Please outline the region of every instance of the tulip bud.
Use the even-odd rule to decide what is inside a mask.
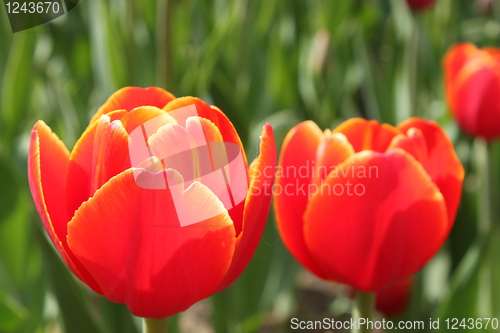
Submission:
[[[420,11],[425,9],[433,5],[435,1],[436,0],[406,0],[408,5],[412,10],[416,11]]]
[[[412,279],[410,278],[389,287],[377,293],[376,300],[376,309],[380,312],[389,317],[397,316],[403,313],[408,307],[411,295],[412,283]]]
[[[500,104],[498,98],[500,91],[500,49],[488,47],[481,49],[470,43],[461,43],[451,47],[446,54],[443,61],[446,95],[449,107],[458,124],[462,130],[472,136],[477,136],[489,141],[500,137]]]

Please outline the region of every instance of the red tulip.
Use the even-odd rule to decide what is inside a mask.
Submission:
[[[389,287],[378,292],[376,296],[376,304],[375,306],[378,311],[390,317],[396,316],[402,314],[407,308],[409,304],[411,294],[412,284],[412,280],[413,279],[409,278],[405,280]]]
[[[262,133],[259,157],[248,167],[240,139],[232,124],[219,109],[193,97],[174,98],[170,93],[158,88],[135,88],[129,87],[116,92],[99,110],[71,153],[44,122],[38,121],[32,132],[28,163],[29,182],[34,201],[48,235],[70,270],[83,282],[112,301],[126,304],[134,315],[151,318],[163,318],[185,310],[198,301],[229,286],[242,272],[250,260],[260,240],[270,207],[271,197],[268,193],[273,180],[275,161],[275,146],[272,128],[269,124],[265,125]],[[220,194],[212,192],[214,187],[201,176],[191,179],[177,169],[172,169],[166,157],[160,164],[158,152],[192,148],[195,139],[202,139],[209,143],[225,142],[241,149],[243,172],[225,171],[228,181],[223,190],[228,191],[238,185],[250,183],[241,198],[236,198],[237,191],[232,191],[234,207],[228,209]],[[145,149],[157,155],[147,160],[142,168],[131,163],[134,130],[146,133],[152,120],[163,119],[162,125],[153,135],[142,137],[149,146]],[[194,107],[198,115],[182,119],[173,115],[181,107]],[[160,185],[156,190],[139,183],[145,180],[150,185]],[[189,218],[190,224],[181,226],[181,219]],[[213,163],[217,163],[213,151],[210,157]],[[193,166],[198,172],[202,166],[198,164]],[[266,168],[273,172],[259,172]],[[196,123],[201,126],[196,133]]]
[[[479,49],[471,43],[462,43],[452,46],[445,56],[443,63],[445,75],[445,84],[447,100],[453,115],[462,129],[472,136],[479,136],[489,141],[500,137],[500,101],[498,97],[500,93],[500,49],[488,48]]]
[[[413,10],[417,11],[422,10],[433,5],[435,1],[436,0],[406,0],[409,7]]]
[[[311,121],[303,122],[291,130],[284,140],[276,173],[276,185],[274,189],[276,218],[280,234],[286,246],[299,262],[321,278],[346,284],[364,292],[375,292],[404,279],[416,272],[435,254],[445,241],[453,224],[459,203],[464,172],[450,141],[442,129],[435,122],[414,118],[395,127],[361,119],[352,119],[342,124],[332,132],[327,129],[324,133]]]

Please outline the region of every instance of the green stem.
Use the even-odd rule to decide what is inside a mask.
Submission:
[[[136,0],[127,0],[126,5],[126,26],[130,28],[126,31],[128,43],[127,47],[128,55],[127,63],[128,67],[127,74],[128,72],[128,82],[134,85],[140,85],[137,81],[137,59],[138,49],[134,34],[136,27]]]
[[[373,320],[373,316],[375,303],[375,293],[368,293],[356,292],[356,306],[355,310],[353,314],[354,320],[357,321],[361,318],[364,318],[367,322]],[[373,331],[370,326],[365,324],[357,329],[353,328],[352,331],[354,333],[368,333]]]
[[[494,187],[492,183],[494,179],[492,162],[493,163],[491,146],[487,143],[481,140],[482,141],[477,142],[480,154],[479,159],[479,169],[481,180],[481,189],[479,193],[479,203],[480,207],[479,216],[479,234],[487,235],[491,232],[494,212],[493,202],[494,194]]]
[[[168,327],[167,318],[159,319],[157,319],[143,318],[143,333],[167,333],[168,331]]]
[[[487,208],[488,212],[489,224],[487,250],[487,263],[488,269],[487,273],[489,277],[490,289],[489,301],[490,309],[490,315],[493,316],[495,307],[495,297],[493,297],[493,293],[495,290],[494,285],[496,280],[495,275],[495,271],[497,260],[496,253],[494,250],[494,243],[496,240],[494,236],[496,227],[495,224],[496,220],[497,222],[496,209],[498,202],[496,199],[496,172],[494,164],[494,154],[492,145],[488,143],[486,146],[486,187],[487,185],[486,193],[488,200],[488,206]]]
[[[157,36],[156,40],[157,52],[156,56],[157,66],[157,81],[159,86],[172,92],[172,77],[173,73],[172,56],[172,24],[171,20],[173,19],[174,0],[157,0]]]
[[[417,85],[418,63],[419,43],[420,23],[417,16],[412,25],[412,31],[410,39],[407,46],[409,55],[408,56],[409,61],[407,66],[409,66],[408,71],[410,106],[410,117],[421,116],[418,115],[419,111],[416,106],[417,106],[416,100],[417,98]]]
[[[479,211],[478,234],[486,239],[486,244],[483,255],[486,258],[479,272],[480,286],[478,297],[478,313],[486,317],[491,316],[493,307],[494,300],[492,296],[492,291],[494,280],[494,268],[495,262],[494,253],[492,249],[494,238],[493,238],[495,215],[495,198],[493,157],[491,145],[479,139],[477,143],[479,155],[478,158],[478,164],[479,174],[481,178],[481,187],[478,195],[479,203]]]

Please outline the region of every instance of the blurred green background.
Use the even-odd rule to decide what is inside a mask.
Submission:
[[[363,117],[393,124],[413,116],[436,120],[443,126],[453,141],[467,173],[461,207],[449,240],[435,258],[415,277],[411,303],[406,313],[397,319],[418,320],[500,316],[500,241],[485,246],[487,238],[500,239],[497,228],[485,236],[475,231],[483,214],[481,190],[485,184],[480,172],[485,166],[484,144],[462,135],[449,114],[444,96],[441,61],[448,47],[455,42],[469,40],[480,46],[500,46],[500,4],[495,1],[439,0],[429,10],[413,13],[403,0],[294,0],[139,1],[83,0],[74,10],[52,22],[12,35],[4,8],[0,8],[0,332],[67,332],[130,333],[139,331],[141,321],[130,316],[124,306],[112,303],[93,293],[75,279],[59,258],[45,234],[33,204],[27,183],[26,162],[30,131],[36,120],[43,119],[71,149],[98,107],[115,91],[124,86],[162,86],[178,96],[193,95],[220,107],[236,126],[251,158],[255,157],[262,125],[266,120],[274,126],[278,148],[288,130],[302,120],[312,119],[322,128],[333,127],[349,117]],[[292,316],[304,320],[327,317],[350,318],[350,301],[342,295],[342,289],[317,280],[304,272],[285,249],[277,233],[272,212],[263,239],[249,267],[235,285],[169,320],[172,331],[191,332],[289,332]],[[500,171],[500,146],[494,143],[492,167]],[[498,177],[491,184],[500,189]],[[485,273],[492,266],[493,274]]]

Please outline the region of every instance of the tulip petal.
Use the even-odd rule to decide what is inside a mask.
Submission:
[[[205,118],[213,122],[220,131],[225,143],[226,142],[230,142],[239,145],[243,154],[245,165],[246,167],[248,164],[247,159],[243,145],[236,130],[233,125],[227,117],[221,110],[214,106],[211,106],[199,99],[194,97],[181,97],[169,102],[163,109],[168,112],[170,112],[186,106],[195,105],[198,116]]]
[[[448,219],[443,196],[422,167],[412,156],[400,149],[395,149],[383,154],[371,151],[358,153],[341,165],[342,169],[349,172],[339,174],[335,177],[328,176],[320,192],[312,196],[304,216],[305,224],[304,228],[307,247],[329,279],[348,284],[363,292],[374,292],[411,275],[421,268],[439,249],[448,235]]]
[[[428,164],[428,157],[427,144],[422,132],[417,128],[410,128],[405,135],[401,134],[395,137],[392,141],[387,150],[399,148],[404,150],[410,154],[427,170]]]
[[[75,275],[100,294],[100,290],[95,282],[71,251],[67,245],[66,236],[66,227],[70,219],[65,208],[65,199],[63,195],[65,186],[65,176],[68,168],[69,152],[64,145],[43,121],[38,121],[34,127],[31,136],[31,140],[28,157],[28,178],[35,205],[50,239],[66,264]]]
[[[73,212],[110,178],[131,167],[129,148],[129,135],[134,129],[155,118],[166,115],[164,111],[155,107],[139,107],[129,112],[121,110],[110,112],[91,124],[82,135],[76,144],[71,154],[68,168],[66,192],[68,212],[71,217],[75,213]]]
[[[143,88],[137,87],[125,87],[116,92],[101,106],[96,114],[91,118],[90,125],[96,121],[103,115],[118,110],[123,110],[130,111],[135,108],[142,106],[152,106],[160,108],[160,109],[175,98],[172,94],[160,88],[156,87]]]
[[[206,145],[207,143],[214,142],[222,142],[224,141],[220,130],[216,127],[214,123],[209,120],[205,118],[197,117],[192,117],[186,120],[186,128],[191,135],[196,146]]]
[[[231,143],[225,142],[219,129],[213,122],[208,119],[200,117],[189,117],[186,122],[186,128],[190,135],[191,141],[198,147],[207,145],[210,158],[210,163],[202,163],[207,165],[197,165],[201,169],[208,167],[211,174],[201,177],[200,181],[210,188],[225,205],[233,222],[237,237],[241,231],[243,220],[243,211],[248,190],[248,180],[245,151],[241,150],[241,146]],[[214,176],[214,172],[219,174],[222,169],[224,170],[224,182],[227,182],[226,186],[221,187],[217,176]],[[198,156],[198,161],[202,160],[201,156]]]
[[[457,77],[464,65],[468,60],[471,55],[479,51],[475,45],[471,43],[461,43],[455,45],[449,50],[444,58],[443,63],[445,78],[445,85],[447,98],[452,111],[454,112],[456,106],[456,102],[454,92],[455,88],[454,87]]]
[[[462,188],[462,184],[464,177],[464,170],[462,165],[456,154],[452,143],[446,134],[439,125],[432,121],[428,121],[417,118],[412,118],[398,125],[398,127],[402,132],[407,133],[413,128],[420,130],[425,140],[427,148],[427,164],[423,164],[425,169],[442,194],[445,200],[449,219],[450,230],[453,224],[460,201]]]
[[[500,50],[496,48],[492,47],[485,47],[480,50],[492,57],[495,62],[500,63]]]
[[[177,123],[171,123],[161,127],[159,130],[148,139],[148,146],[150,147],[152,154],[161,160],[165,159],[168,161],[168,157],[179,154],[183,152],[189,152],[186,156],[189,156],[189,161],[179,161],[182,162],[188,162],[186,167],[174,168],[176,167],[167,164],[167,168],[172,168],[180,171],[184,178],[189,176],[185,174],[181,170],[191,167],[190,172],[190,180],[194,179],[193,172],[193,168],[195,167],[193,159],[193,154],[190,151],[194,148],[191,137],[188,131]],[[175,162],[175,160],[171,162]]]
[[[186,129],[177,123],[170,123],[163,126],[154,134],[148,140],[148,145],[153,155],[162,161],[164,169],[170,168],[175,170],[181,174],[184,180],[186,187],[195,181],[199,179],[201,173],[210,167],[209,161],[200,161],[197,157],[198,150],[195,149],[192,137]]]
[[[133,132],[136,128],[142,125],[148,124],[149,121],[152,121],[146,126],[151,127],[151,130],[155,129],[167,123],[176,121],[170,117],[166,116],[165,112],[157,107],[143,106],[132,110],[129,112],[123,113],[123,111],[116,111],[109,114],[110,116],[115,114],[120,117],[120,121],[122,122],[123,126],[129,134]]]
[[[376,121],[372,120],[371,121],[360,118],[353,118],[343,123],[336,128],[332,133],[341,133],[345,135],[354,149],[356,153],[365,150],[371,150],[379,152],[384,152],[392,140],[396,135],[401,134],[399,130],[387,124],[381,124]]]
[[[191,116],[185,122],[185,128],[177,123],[170,123],[163,126],[148,139],[150,150],[157,158],[161,160],[165,168],[172,168],[182,174],[186,183],[185,186],[189,186],[193,181],[199,181],[205,185],[221,200],[233,219],[235,226],[241,226],[243,212],[240,209],[238,214],[234,215],[233,205],[237,204],[244,200],[248,190],[246,170],[242,157],[242,153],[237,145],[231,143],[232,147],[227,147],[227,143],[221,145],[222,139],[220,131],[210,120],[196,116]]]
[[[180,195],[181,201],[179,206],[169,189],[159,190],[143,189],[135,184],[134,170],[130,169],[114,177],[98,190],[92,198],[81,206],[68,226],[68,240],[70,247],[94,277],[108,299],[116,302],[125,303],[135,316],[153,318],[163,318],[185,310],[198,301],[211,295],[224,277],[228,269],[234,249],[235,235],[232,223],[222,204],[209,189],[199,183],[194,183]],[[183,227],[180,226],[176,208],[184,210],[190,214],[212,210],[225,212],[210,219]],[[175,171],[170,169],[150,175],[162,180],[182,177]]]
[[[80,138],[71,152],[66,179],[66,194],[68,214],[72,216],[82,203],[87,200],[105,183],[114,176],[131,167],[128,142],[129,137],[120,120],[110,121],[109,115],[103,115],[99,120],[90,125]]]
[[[336,166],[344,161],[355,153],[354,149],[345,136],[341,133],[330,133],[330,131],[325,131],[325,137],[318,148],[316,158],[316,170],[313,177],[312,183],[318,186],[320,186],[322,182],[326,177]]]
[[[274,195],[274,207],[277,225],[282,239],[287,248],[299,262],[321,278],[326,278],[312,258],[305,244],[303,226],[303,216],[306,209],[310,193],[309,185],[312,181],[314,164],[318,147],[324,135],[313,121],[305,121],[294,127],[287,135],[282,146],[276,176],[276,189]]]
[[[244,211],[243,220],[240,234],[236,228],[238,237],[236,243],[235,252],[230,267],[226,276],[219,286],[217,291],[223,290],[234,282],[241,274],[247,266],[256,250],[258,246],[264,231],[270,208],[272,199],[272,188],[274,180],[276,161],[276,146],[273,131],[271,125],[267,123],[263,129],[260,145],[260,155],[251,163],[249,171],[251,179],[249,192],[244,203]]]
[[[497,125],[500,120],[500,103],[497,98],[497,92],[500,88],[500,52],[492,48],[477,49],[473,44],[458,44],[449,50],[444,61],[446,95],[452,112],[463,130],[472,136],[480,136],[489,141],[500,136],[500,132]]]
[[[464,78],[457,79],[454,86],[453,96],[454,100],[454,113],[459,123],[463,130],[471,135],[484,137],[487,140],[491,140],[500,136],[500,131],[499,127],[500,119],[500,102],[498,98],[498,91],[500,91],[500,66],[496,63],[492,66],[476,63],[483,61],[474,59],[466,64],[460,73],[460,77],[464,72]]]

